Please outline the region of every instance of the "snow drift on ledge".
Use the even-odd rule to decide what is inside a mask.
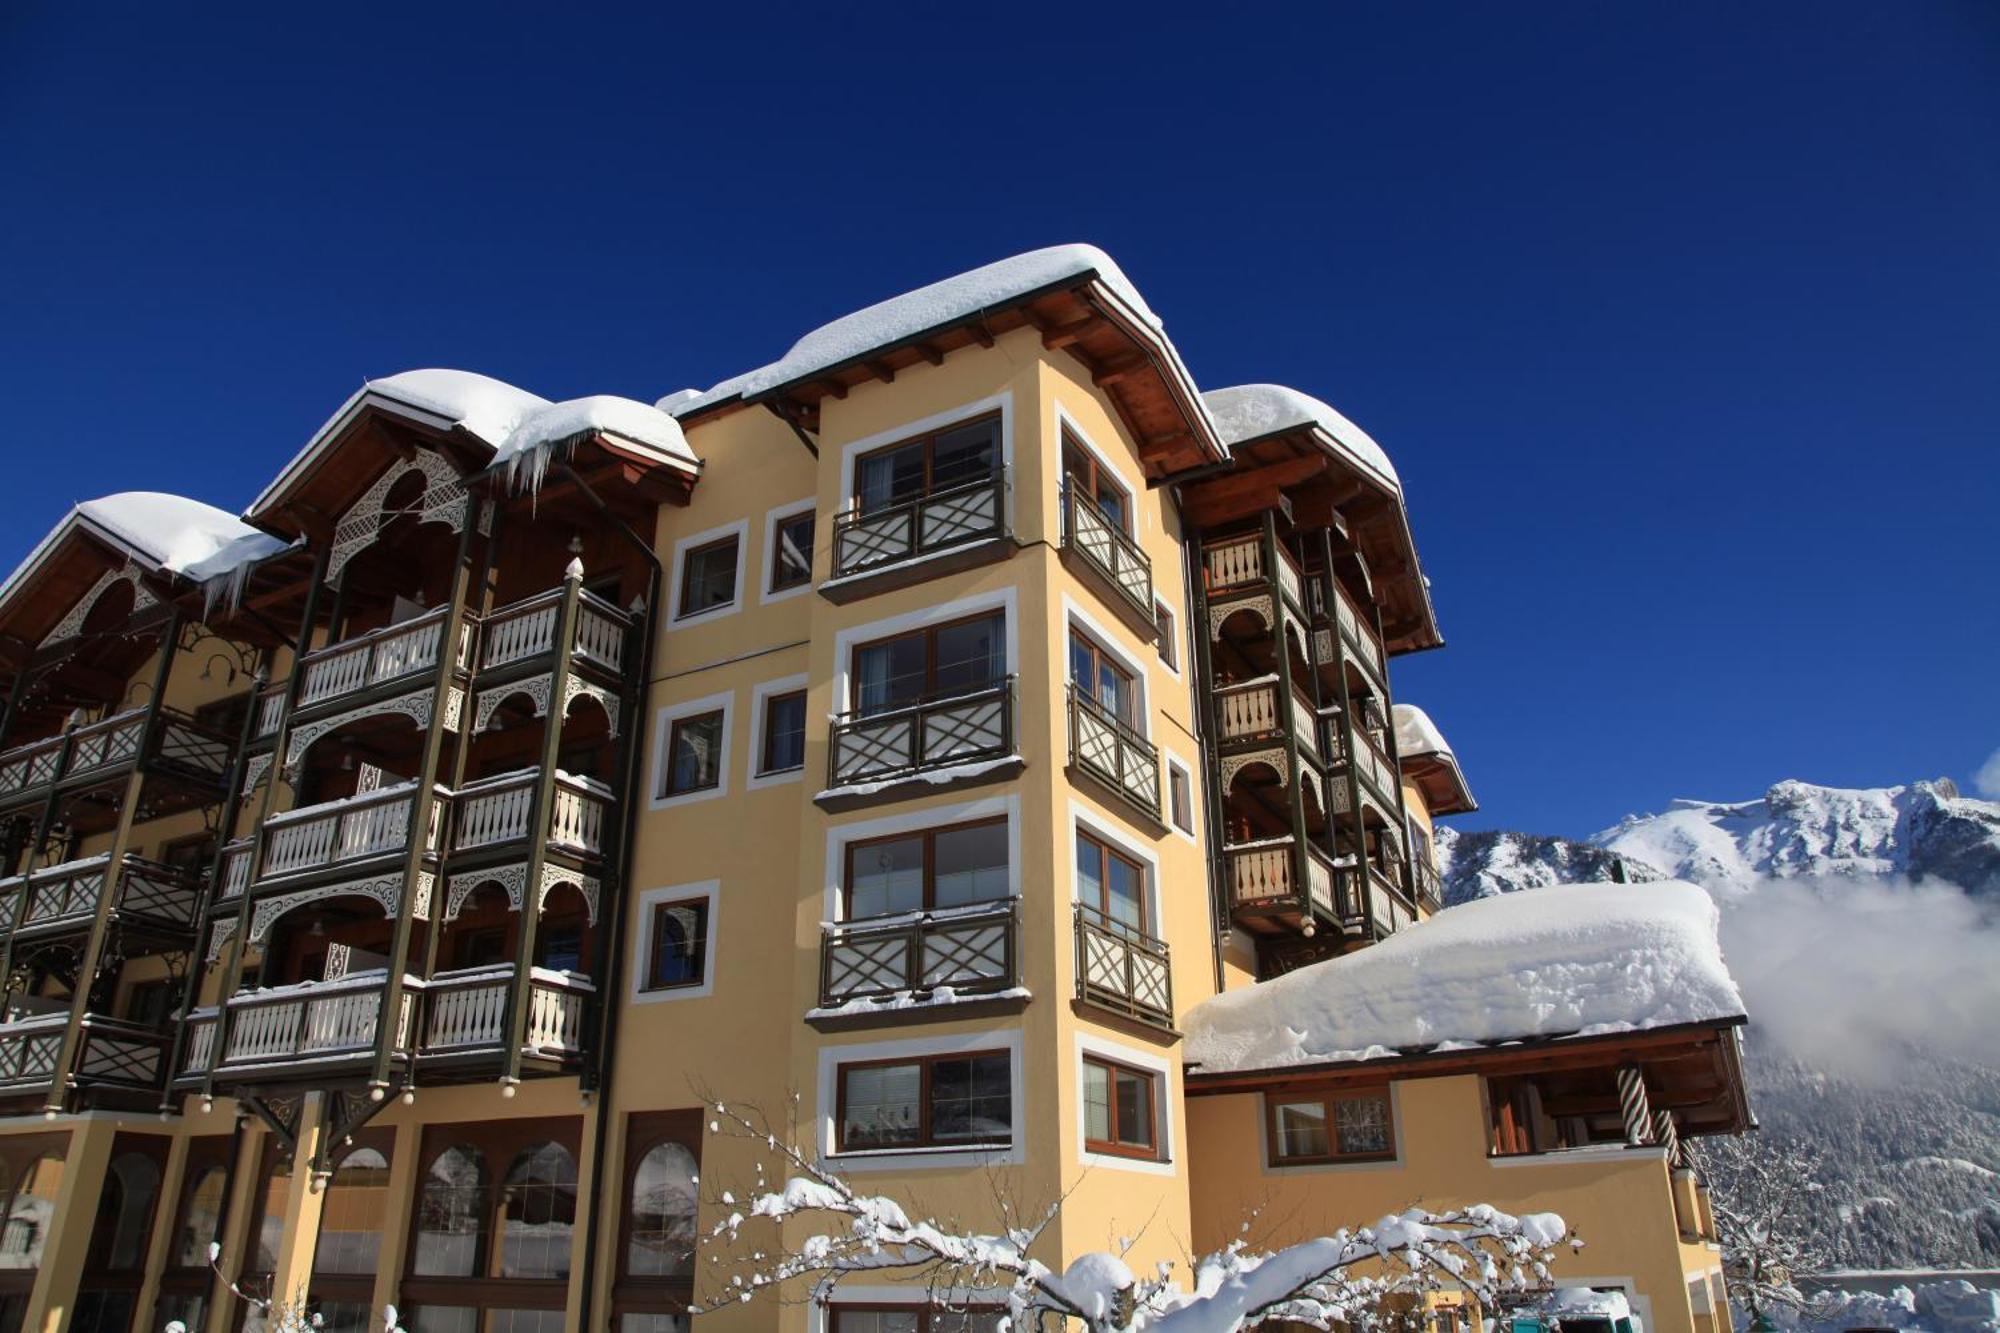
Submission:
[[[1394,491],[1400,492],[1400,480],[1384,449],[1362,429],[1331,406],[1313,396],[1276,384],[1248,384],[1207,391],[1201,396],[1223,442],[1229,447],[1278,432],[1315,425],[1334,439],[1348,458]]]
[[[1185,1058],[1203,1074],[1286,1068],[1527,1039],[1592,1035],[1740,1018],[1745,1006],[1718,947],[1718,909],[1705,891],[1690,883],[1666,881],[1642,885],[1587,884],[1563,885],[1455,906],[1372,947],[1307,967],[1267,983],[1226,993],[1195,1007],[1188,1016]]]
[[[251,527],[229,513],[202,502],[174,494],[154,492],[122,492],[79,503],[36,546],[0,587],[0,600],[11,594],[17,583],[72,523],[92,529],[155,569],[199,579],[212,564],[232,564],[261,557],[281,548],[284,543]]]

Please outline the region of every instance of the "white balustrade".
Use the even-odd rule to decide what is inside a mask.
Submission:
[[[475,985],[457,981],[448,974],[436,977],[429,988],[424,1046],[426,1051],[499,1046],[505,1037],[511,970],[487,970]]]
[[[456,850],[463,850],[522,839],[528,834],[533,801],[535,770],[530,769],[510,774],[490,785],[484,783],[460,789],[453,845]]]
[[[1228,741],[1266,736],[1278,730],[1279,725],[1275,679],[1216,689],[1221,740]]]
[[[266,853],[263,874],[268,877],[295,873],[392,852],[406,846],[416,786],[408,782],[362,796],[304,808],[273,817],[266,825]],[[435,849],[441,820],[442,802],[434,803],[429,845]]]
[[[1286,897],[1295,894],[1293,840],[1288,837],[1260,845],[1226,848],[1233,902],[1244,902]]]
[[[482,667],[490,669],[545,654],[553,650],[555,632],[560,611],[560,592],[553,594],[544,594],[514,608],[506,608],[488,617],[484,625]]]
[[[1262,581],[1261,539],[1252,537],[1210,546],[1203,551],[1208,584],[1211,589],[1233,588]]]
[[[528,1019],[522,1046],[530,1051],[551,1052],[573,1052],[581,1049],[584,995],[576,991],[545,984],[538,978],[531,985]]]
[[[311,654],[306,660],[297,700],[301,707],[321,703],[403,676],[432,669],[437,665],[443,626],[449,609],[440,607],[413,620],[380,629]]]

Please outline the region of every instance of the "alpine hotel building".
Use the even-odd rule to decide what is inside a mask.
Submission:
[[[1441,910],[1432,820],[1475,808],[1455,757],[1428,718],[1391,698],[1394,659],[1442,644],[1396,472],[1376,442],[1316,398],[1267,384],[1201,393],[1140,294],[1101,251],[1071,245],[1004,260],[831,323],[768,367],[651,405],[607,396],[555,403],[477,374],[425,369],[367,382],[236,517],[181,497],[127,492],[76,506],[0,586],[0,1330],[237,1330],[247,1309],[209,1266],[248,1291],[307,1297],[331,1330],[379,1329],[386,1301],[421,1333],[678,1332],[709,1290],[694,1244],[760,1147],[710,1129],[714,1101],[759,1107],[865,1186],[991,1230],[998,1197],[1063,1207],[1044,1244],[1051,1267],[1131,1237],[1134,1268],[1224,1245],[1254,1214],[1257,1243],[1282,1243],[1414,1205],[1558,1210],[1588,1243],[1558,1276],[1627,1291],[1653,1333],[1724,1333],[1713,1223],[1678,1139],[1748,1126],[1732,1014],[1590,1038],[1546,1033],[1273,1070],[1190,1065],[1182,1042],[1209,997],[1345,959]],[[704,1327],[862,1333],[991,1327],[926,1309],[921,1288],[850,1284],[827,1306],[759,1300],[696,1316]]]

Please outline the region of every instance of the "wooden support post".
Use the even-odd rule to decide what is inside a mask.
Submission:
[[[283,1203],[281,1239],[269,1295],[275,1305],[302,1303],[308,1295],[325,1197],[326,1178],[315,1168],[327,1149],[328,1094],[320,1089],[304,1093],[288,1182]]]
[[[454,708],[453,695],[458,691],[459,648],[472,581],[472,547],[482,498],[475,492],[468,492],[455,562],[450,608],[442,625],[429,725],[417,774],[399,896],[375,1041],[375,1055],[370,1075],[369,1096],[378,1103],[389,1095],[391,1067],[404,1039],[411,1043],[406,1058],[413,1064],[424,1015],[413,1010],[408,1027],[403,1022],[411,937],[420,897],[430,898],[424,909],[435,934],[435,918],[441,907],[441,885],[434,882],[426,895],[421,884],[434,823],[439,826],[436,784],[446,733],[458,733],[458,749],[466,748],[464,732],[470,725],[470,700],[461,696]],[[444,846],[438,846],[438,869],[442,871]]]
[[[572,560],[565,572],[563,593],[555,626],[554,655],[536,785],[529,816],[529,854],[525,872],[516,957],[504,1035],[502,1093],[511,1096],[518,1082],[532,999],[532,977],[540,911],[542,874],[547,861],[548,836],[562,732],[566,686],[571,673],[577,620],[584,572],[580,558]]]
[[[642,765],[647,648],[652,632],[650,614],[659,597],[659,574],[655,566],[650,579],[651,600],[633,616],[621,664],[618,747],[612,788],[621,798],[616,835],[607,827],[602,858],[590,977],[593,983],[584,1031],[600,1034],[585,1053],[579,1080],[583,1092],[595,1090],[603,1063],[611,1058],[607,1016],[621,998],[607,989],[611,941],[619,935],[612,922],[622,921],[623,906],[621,886],[630,846],[625,833],[635,826],[629,817],[644,799],[634,780]]]
[[[80,1118],[75,1124],[63,1156],[62,1173],[51,1213],[53,1230],[47,1240],[19,1328],[37,1333],[62,1333],[72,1322],[79,1284],[84,1274],[117,1129],[114,1121]]]

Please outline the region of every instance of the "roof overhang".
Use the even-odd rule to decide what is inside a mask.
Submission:
[[[1448,751],[1399,754],[1403,775],[1418,786],[1430,815],[1437,817],[1475,812],[1478,807],[1454,755]]]

